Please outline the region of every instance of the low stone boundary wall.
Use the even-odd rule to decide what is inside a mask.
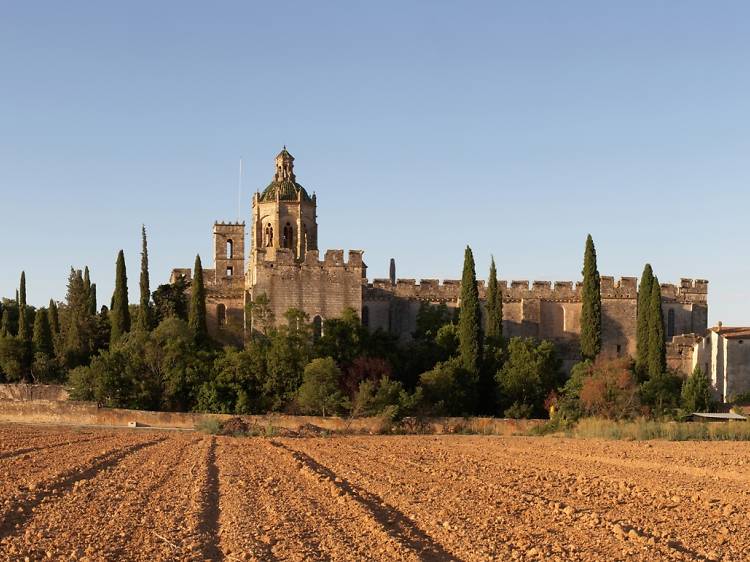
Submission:
[[[0,384],[0,400],[9,400],[24,401],[37,400],[60,401],[68,400],[69,396],[68,392],[63,386],[57,385],[27,384],[21,383],[15,383],[11,384]]]
[[[236,416],[225,414],[214,414],[159,412],[121,409],[101,408],[94,403],[83,402],[38,400],[32,401],[0,400],[0,422],[73,425],[96,425],[116,427],[127,427],[135,422],[136,426],[178,429],[192,429],[203,420],[212,419],[223,421]],[[540,420],[519,420],[488,418],[433,418],[420,421],[418,430],[430,433],[476,433],[500,435],[510,435],[524,432],[544,422]],[[270,426],[295,430],[307,424],[331,431],[351,431],[357,433],[376,433],[381,430],[383,422],[380,418],[356,418],[352,419],[335,417],[295,416],[279,414],[241,416],[247,421],[261,427]]]

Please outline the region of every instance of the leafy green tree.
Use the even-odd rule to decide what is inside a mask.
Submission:
[[[54,350],[52,337],[52,333],[50,328],[48,312],[46,309],[42,308],[36,311],[32,342],[34,353],[42,353],[50,357],[54,355]]]
[[[152,312],[150,298],[149,274],[147,241],[145,225],[142,225],[142,246],[141,261],[140,284],[140,304],[138,318],[138,328],[143,331],[150,331],[152,326]]]
[[[491,261],[487,288],[486,309],[486,328],[485,333],[487,342],[499,342],[502,338],[503,331],[502,318],[502,310],[503,304],[501,291],[498,285],[497,273],[494,258],[494,256]]]
[[[544,412],[544,399],[562,382],[561,365],[553,344],[547,340],[539,342],[535,339],[514,337],[508,342],[507,358],[495,377],[501,399],[506,408],[506,415],[535,415],[542,416]]]
[[[689,413],[698,412],[710,412],[715,410],[715,403],[710,382],[705,373],[697,365],[692,374],[684,380],[681,391],[681,405],[682,409]]]
[[[593,239],[589,233],[586,240],[583,273],[581,324],[581,333],[580,337],[581,353],[583,359],[595,359],[601,350],[601,304],[600,277],[597,267],[597,257]]]
[[[362,380],[354,398],[351,412],[353,416],[386,416],[391,420],[397,420],[413,413],[421,400],[421,389],[413,394],[409,394],[399,381],[394,381],[387,377],[376,380]]]
[[[459,356],[436,364],[431,370],[420,375],[420,383],[425,401],[431,405],[432,413],[436,415],[450,415],[455,416],[474,415],[476,406],[476,379],[473,373],[467,371]]]
[[[303,381],[298,394],[298,402],[303,411],[307,413],[325,416],[340,413],[347,407],[348,403],[340,388],[341,371],[332,357],[313,359],[304,369]]]
[[[2,313],[2,318],[0,322],[0,336],[9,336],[13,335],[11,326],[10,313],[8,307],[5,307]]]
[[[188,318],[187,284],[183,276],[179,276],[174,283],[161,285],[153,292],[154,311],[157,323],[159,323],[170,317],[174,317],[183,320],[187,322]]]
[[[261,353],[257,353],[257,348],[239,351],[228,346],[217,358],[213,367],[211,379],[203,384],[200,388],[196,410],[221,413],[250,414],[264,412],[266,407],[261,387],[265,371],[265,359]]]
[[[653,377],[663,374],[666,370],[666,349],[661,298],[661,288],[657,277],[654,277],[651,291],[649,307],[649,327],[648,360],[648,371],[649,377]]]
[[[251,327],[252,331],[261,333],[266,336],[272,328],[275,320],[274,313],[270,303],[270,300],[266,293],[262,293],[247,302],[246,307],[247,316],[251,319]]]
[[[480,307],[473,254],[471,248],[466,246],[461,287],[461,297],[458,326],[459,342],[459,353],[464,368],[476,378],[478,376],[482,358],[482,340]]]
[[[15,382],[22,381],[26,374],[26,366],[27,348],[26,343],[17,336],[5,335],[0,338],[0,370],[5,374],[5,379],[9,382]]]
[[[312,353],[312,340],[309,330],[299,327],[281,326],[271,331],[270,336],[254,338],[250,346],[261,346],[265,349],[267,370],[265,380],[263,380],[263,393],[271,410],[277,411],[282,409],[293,401],[302,382],[303,373],[305,366],[310,360]]]
[[[648,370],[649,328],[650,324],[649,315],[651,308],[650,303],[654,277],[652,268],[650,264],[646,264],[642,274],[638,290],[637,314],[636,353],[636,373],[642,378]]]
[[[192,330],[195,342],[199,345],[203,345],[207,343],[208,339],[208,334],[206,318],[206,300],[202,266],[200,256],[197,254],[194,266],[193,278],[191,286],[191,298],[189,320],[190,329]]]
[[[126,267],[124,257],[124,253],[121,249],[118,254],[116,265],[116,272],[115,289],[113,294],[112,305],[110,312],[111,331],[110,342],[113,344],[117,343],[126,333],[130,331],[131,322],[128,299],[128,293]]]
[[[343,311],[341,317],[324,320],[322,335],[314,343],[314,357],[332,357],[340,368],[344,369],[351,364],[354,359],[363,354],[367,330],[361,323],[355,311],[349,307]]]
[[[641,402],[650,408],[651,412],[654,417],[660,417],[671,414],[679,407],[682,383],[682,378],[674,374],[663,371],[657,374],[650,376],[648,380],[641,385]]]

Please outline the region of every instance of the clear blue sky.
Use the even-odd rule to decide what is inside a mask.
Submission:
[[[370,278],[387,276],[389,257],[396,257],[399,277],[459,278],[465,244],[474,248],[480,278],[485,276],[492,253],[504,279],[578,280],[586,233],[595,236],[601,274],[638,276],[649,260],[662,282],[677,282],[681,276],[710,279],[710,322],[750,325],[750,271],[747,218],[750,207],[750,3],[675,1],[505,2],[3,2],[0,20],[0,295],[13,296],[21,269],[27,270],[29,301],[36,305],[64,297],[68,267],[89,265],[102,302],[110,302],[117,250],[125,249],[132,301],[136,300],[141,222],[149,229],[152,286],[166,282],[172,267],[191,266],[197,251],[211,264],[211,227],[214,219],[236,219],[238,158],[245,160],[243,218],[249,218],[250,193],[271,180],[274,156],[284,143],[295,156],[299,182],[318,194],[321,248],[364,248]]]

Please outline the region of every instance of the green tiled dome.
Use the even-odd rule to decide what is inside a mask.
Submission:
[[[279,181],[273,180],[262,193],[260,197],[260,201],[274,201],[278,190],[280,200],[287,201],[296,201],[300,192],[302,201],[311,201],[310,197],[304,188],[300,184],[290,180],[283,180]]]

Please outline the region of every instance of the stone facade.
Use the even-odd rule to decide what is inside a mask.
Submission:
[[[750,327],[726,327],[719,325],[710,329],[704,337],[698,338],[694,345],[692,367],[700,367],[707,375],[713,387],[715,398],[722,402],[730,402],[738,395],[750,392]]]
[[[415,329],[418,310],[424,303],[458,308],[460,295],[460,280],[397,279],[392,259],[388,279],[367,280],[362,250],[350,250],[346,261],[343,250],[327,250],[321,260],[318,248],[317,199],[296,181],[293,156],[285,148],[276,157],[274,178],[264,191],[255,193],[252,199],[249,260],[243,277],[245,223],[214,223],[214,268],[205,272],[209,332],[220,339],[239,339],[254,321],[246,304],[266,298],[275,323],[283,322],[288,308],[300,309],[316,322],[340,316],[346,308],[353,308],[370,330],[382,329],[407,341]],[[581,309],[581,284],[570,281],[499,281],[504,303],[504,335],[548,339],[556,343],[568,367],[578,359]],[[693,345],[682,341],[690,334],[704,334],[707,328],[707,280],[682,279],[679,285],[662,284],[663,307],[670,365],[684,371],[692,362]],[[613,357],[635,354],[637,279],[629,276],[618,280],[604,275],[601,279],[603,354]],[[182,274],[190,280],[190,270],[175,269],[171,279]],[[486,289],[483,281],[478,281],[480,298],[484,299]]]

